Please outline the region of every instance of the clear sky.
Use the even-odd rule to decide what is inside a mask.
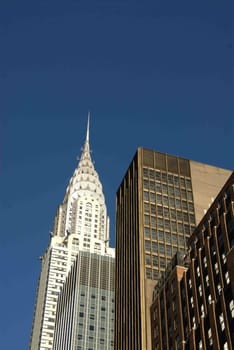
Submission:
[[[39,256],[43,254],[47,245],[57,205],[62,201],[66,187],[77,163],[76,157],[80,155],[85,136],[88,109],[91,113],[90,143],[95,166],[102,182],[111,221],[111,245],[114,246],[115,192],[138,146],[142,146],[230,169],[234,169],[233,148],[234,122],[232,97],[233,61],[233,6],[230,1],[187,1],[148,0],[144,1],[110,0],[97,1],[85,0],[76,1],[46,0],[1,0],[0,5],[0,107],[1,234],[0,341],[2,350],[23,350],[28,348],[37,282],[40,270]]]

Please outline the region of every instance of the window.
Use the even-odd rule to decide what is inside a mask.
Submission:
[[[153,266],[158,266],[158,256],[153,255],[152,257],[153,261]]]
[[[145,227],[144,230],[144,234],[146,238],[150,238],[150,229],[147,227]]]
[[[225,277],[226,283],[229,284],[230,282],[229,272],[227,271],[226,270]]]
[[[211,328],[208,330],[208,337],[209,345],[212,345],[213,343],[212,335]]]
[[[165,246],[164,245],[160,243],[159,246],[159,253],[161,254],[165,254]]]
[[[145,264],[147,265],[151,265],[151,255],[149,254],[145,254]]]
[[[159,230],[158,233],[158,239],[162,241],[164,240],[164,232],[161,230]]]
[[[150,240],[145,240],[145,249],[146,251],[150,251],[151,250],[151,246],[150,242],[151,244]]]
[[[172,254],[172,250],[171,246],[166,245],[166,254],[167,256],[171,256]]]
[[[219,316],[219,320],[222,332],[225,328],[224,319],[223,313],[222,312]]]
[[[152,272],[150,268],[146,268],[146,278],[151,279],[152,275]]]
[[[229,310],[230,308],[232,318],[234,318],[234,302],[232,299],[229,304]]]

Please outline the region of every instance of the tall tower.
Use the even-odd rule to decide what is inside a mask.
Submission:
[[[51,350],[53,347],[55,322],[58,297],[67,276],[79,252],[86,252],[92,254],[104,255],[114,257],[114,250],[109,247],[109,219],[107,212],[102,186],[90,155],[89,132],[90,116],[88,115],[87,131],[84,145],[78,165],[73,174],[68,185],[63,202],[59,205],[54,222],[54,226],[48,247],[42,259],[42,267],[38,287],[30,345],[30,350]]]
[[[153,289],[160,276],[165,270],[173,255],[179,250],[183,255],[186,251],[187,241],[209,205],[216,196],[231,172],[227,170],[142,148],[139,148],[132,161],[117,192],[116,205],[116,284],[119,288],[116,288],[115,329],[115,350],[151,350],[151,342],[150,306],[152,302]]]

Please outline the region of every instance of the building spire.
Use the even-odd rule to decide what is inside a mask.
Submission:
[[[89,138],[90,122],[90,112],[88,112],[87,128],[86,132],[86,136],[84,145],[83,150],[81,157],[81,161],[83,159],[87,159],[87,158],[91,160],[90,151]]]
[[[90,143],[89,142],[89,135],[90,121],[90,112],[88,112],[88,116],[87,127],[86,138],[86,142]]]

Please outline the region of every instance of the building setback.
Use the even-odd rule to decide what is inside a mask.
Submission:
[[[116,295],[115,318],[115,349],[143,350],[151,348],[151,331],[150,308],[154,286],[170,262],[173,255],[180,250],[181,256],[185,254],[188,240],[204,213],[218,193],[229,176],[231,172],[227,170],[142,148],[139,148],[136,153],[117,192],[116,201]]]
[[[88,121],[86,137],[80,160],[71,178],[64,197],[63,202],[59,205],[54,222],[54,226],[49,244],[45,254],[41,257],[42,263],[42,267],[38,285],[33,324],[30,342],[30,350],[52,350],[54,339],[54,333],[56,318],[57,302],[60,292],[73,263],[81,258],[83,252],[90,253],[90,261],[87,261],[88,265],[95,259],[91,255],[99,255],[105,257],[114,257],[114,249],[109,247],[109,219],[108,215],[101,183],[91,158],[89,142],[89,116]],[[109,334],[102,333],[103,335],[109,338]],[[100,278],[105,279],[106,275],[101,275]],[[83,266],[81,271],[86,270]],[[113,286],[109,286],[111,291]],[[79,252],[79,258],[76,257]],[[87,266],[87,274],[89,269]]]
[[[152,346],[153,350],[163,349],[167,350],[179,349],[183,350],[208,349],[219,349],[230,350],[234,348],[234,173],[233,173],[194,232],[189,240],[188,253],[184,259],[175,256],[167,270],[160,280],[154,291],[153,303],[151,307]]]

